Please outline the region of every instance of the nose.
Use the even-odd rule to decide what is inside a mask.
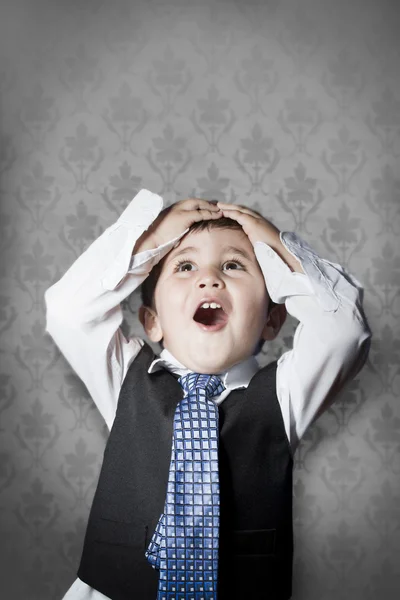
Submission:
[[[226,286],[218,270],[211,268],[205,268],[200,271],[198,277],[197,284],[199,288],[212,287],[216,288],[221,289]]]

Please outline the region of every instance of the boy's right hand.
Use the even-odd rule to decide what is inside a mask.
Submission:
[[[187,229],[192,223],[205,220],[220,218],[223,214],[216,204],[207,200],[192,198],[181,200],[162,210],[152,224],[142,235],[137,241],[132,254],[136,254],[146,249],[155,248],[164,244],[177,237]]]

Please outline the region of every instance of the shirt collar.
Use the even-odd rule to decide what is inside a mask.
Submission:
[[[234,389],[242,387],[247,388],[253,376],[260,369],[259,364],[255,356],[251,356],[227,370],[217,374],[221,379],[226,389]],[[168,350],[164,348],[158,357],[152,361],[148,370],[150,374],[164,368],[177,375],[182,376],[190,372],[190,370],[177,360]]]

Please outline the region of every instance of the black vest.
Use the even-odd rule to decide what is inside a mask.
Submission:
[[[121,388],[115,420],[105,449],[103,463],[89,518],[78,577],[113,600],[157,600],[158,572],[152,568],[145,557],[145,552],[164,506],[171,455],[173,422],[176,405],[183,396],[183,391],[176,377],[165,369],[149,374],[148,369],[155,356],[150,346],[146,342],[130,366]],[[292,506],[292,456],[276,394],[276,360],[256,372],[247,388],[233,390],[219,407],[220,442],[219,446],[220,496],[221,505],[218,600],[286,600],[291,598],[293,545]]]

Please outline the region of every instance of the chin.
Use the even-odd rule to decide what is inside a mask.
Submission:
[[[192,366],[194,367],[192,368],[188,367],[195,372],[203,374],[214,374],[220,372],[221,369],[220,369],[217,364],[217,367],[214,362],[210,362],[209,360],[205,361],[200,361],[202,360],[197,359],[196,364]]]
[[[241,360],[240,358],[236,359],[236,360],[231,357],[227,357],[224,361],[219,354],[214,361],[212,355],[208,354],[202,361],[202,357],[196,356],[196,365],[197,363],[196,372],[207,374],[214,374],[219,373],[225,371],[232,366]]]

